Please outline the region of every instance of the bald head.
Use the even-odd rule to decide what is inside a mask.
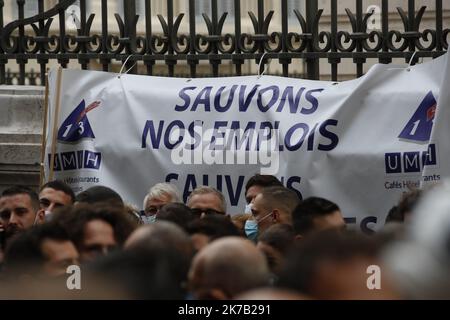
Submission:
[[[194,259],[189,274],[189,283],[191,291],[197,299],[229,299],[242,292],[255,288],[268,285],[269,271],[266,260],[262,253],[257,249],[251,241],[237,237],[226,237],[214,241],[199,252]]]
[[[158,222],[140,227],[131,234],[125,243],[124,247],[126,250],[138,248],[148,248],[150,249],[155,246],[169,246],[174,248],[187,256],[191,256],[193,253],[193,247],[189,236],[179,227],[172,222],[159,221]]]

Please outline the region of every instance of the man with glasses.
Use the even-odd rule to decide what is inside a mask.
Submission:
[[[222,193],[215,189],[211,187],[205,186],[201,186],[192,191],[187,200],[187,206],[192,209],[192,213],[198,217],[202,218],[207,215],[214,214],[219,214],[226,215],[226,202],[224,197]]]

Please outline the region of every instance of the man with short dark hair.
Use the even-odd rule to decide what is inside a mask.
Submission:
[[[188,224],[197,219],[191,211],[191,209],[182,203],[168,203],[161,208],[157,215],[157,221],[167,221],[172,222],[179,226],[185,231],[187,231]]]
[[[127,238],[134,230],[134,226],[127,218],[124,209],[98,204],[94,205],[88,204],[78,204],[73,207],[60,210],[55,216],[54,221],[63,225],[68,232],[80,255],[81,262],[86,262],[94,260],[99,256],[103,256],[108,254],[117,247],[121,247]]]
[[[65,230],[60,225],[50,223],[43,224],[28,230],[12,240],[5,254],[5,272],[13,274],[17,276],[27,275],[32,276],[38,275],[57,276],[64,275],[68,266],[78,264],[78,253],[74,245]]]
[[[5,242],[12,236],[29,228],[34,225],[44,221],[44,213],[39,211],[39,198],[35,191],[25,186],[14,186],[3,191],[3,192],[0,198],[0,217],[5,233]]]
[[[292,225],[292,210],[296,207],[300,200],[295,192],[284,187],[267,187],[269,188],[264,188],[262,192],[256,196],[252,203],[252,214],[253,218],[246,221],[245,230],[247,237],[251,240],[256,241],[259,234],[263,232],[272,225],[280,223]]]
[[[240,232],[228,216],[217,214],[210,214],[201,219],[197,219],[192,222],[187,226],[187,230],[191,237],[192,242],[196,250],[199,251],[205,246],[209,243],[219,238],[230,236],[240,236]]]
[[[76,197],[75,203],[97,204],[101,203],[106,204],[120,208],[124,208],[124,203],[122,197],[114,190],[108,187],[104,186],[93,186],[79,193]]]
[[[346,225],[339,207],[335,203],[323,198],[315,197],[309,197],[301,202],[292,212],[293,227],[297,238],[307,235],[314,232],[334,228],[340,229],[345,228]]]
[[[283,224],[275,224],[267,229],[265,232],[260,235],[258,239],[257,247],[266,256],[270,270],[274,275],[278,275],[283,265],[285,257],[291,248],[294,244],[295,236],[293,228],[291,225]]]
[[[40,209],[44,211],[47,219],[54,209],[64,206],[71,205],[75,202],[75,195],[72,189],[65,183],[59,180],[53,180],[43,185],[39,193],[39,197]]]
[[[245,188],[245,196],[247,204],[250,204],[255,197],[260,193],[261,193],[264,188],[269,187],[277,186],[282,187],[283,185],[276,177],[271,175],[266,175],[256,174],[250,178],[247,182]],[[245,213],[250,213],[249,211]]]

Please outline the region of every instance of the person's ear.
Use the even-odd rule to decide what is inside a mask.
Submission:
[[[43,224],[45,220],[45,210],[43,209],[39,209],[41,210],[38,210],[36,218],[36,224]]]
[[[274,209],[272,213],[272,218],[273,222],[280,222],[280,213],[278,209]]]

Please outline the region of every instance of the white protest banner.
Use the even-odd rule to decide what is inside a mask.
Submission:
[[[229,214],[242,213],[245,205],[244,192],[245,183],[254,173],[273,174],[301,197],[318,196],[330,199],[340,206],[348,223],[364,230],[381,228],[389,210],[397,201],[402,193],[425,182],[438,181],[450,174],[450,164],[444,160],[450,156],[448,141],[450,117],[448,79],[450,73],[447,54],[432,61],[412,67],[389,65],[374,65],[363,78],[337,83],[266,76],[190,79],[124,75],[92,71],[54,70],[49,74],[49,98],[48,129],[46,133],[45,180],[62,179],[78,192],[95,185],[109,186],[121,194],[126,201],[140,206],[148,188],[156,183],[167,181],[178,185],[185,199],[196,186],[209,185],[222,191],[227,201]],[[436,116],[441,125],[432,129]]]

